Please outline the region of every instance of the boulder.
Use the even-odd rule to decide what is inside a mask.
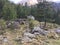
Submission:
[[[14,22],[13,25],[14,28],[18,29],[20,24],[18,22]]]
[[[26,24],[27,20],[28,19],[16,19],[15,21],[20,23],[18,24]]]
[[[13,21],[5,23],[7,24],[7,28],[15,29],[19,29],[20,27],[20,26],[19,22]]]
[[[28,32],[24,32],[22,39],[21,37],[22,41],[20,42],[24,43],[28,42],[26,43],[31,42],[32,42],[32,39],[35,38],[35,35]]]
[[[7,28],[10,28],[11,24],[10,20],[9,22],[8,20],[6,23]]]
[[[3,41],[5,42],[9,42],[8,41],[7,37],[3,37]]]
[[[24,35],[24,37],[34,38],[35,36],[35,35],[28,32],[25,32]]]
[[[35,17],[31,15],[27,16],[28,20],[29,19],[35,20]]]
[[[33,34],[39,34],[46,35],[47,33],[47,31],[45,31],[39,27],[34,27],[32,31],[30,32]]]
[[[58,34],[60,34],[60,29],[56,29],[55,32]]]
[[[25,37],[22,38],[22,43],[29,42],[31,42],[33,40],[31,39],[30,38],[25,36]]]

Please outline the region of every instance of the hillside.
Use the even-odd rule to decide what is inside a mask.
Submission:
[[[0,45],[60,45],[60,3],[50,2],[46,1],[40,2],[37,4],[36,3],[34,0],[28,0],[29,2],[28,1],[29,5],[33,4],[32,5],[31,7],[27,5],[27,2],[26,4],[24,0],[20,3],[24,3],[26,5],[24,6],[20,4],[16,4],[12,2],[11,2],[8,0],[0,0]],[[33,5],[34,3],[34,7]]]
[[[29,21],[24,19],[20,19],[17,21],[18,20],[12,21],[6,21],[5,23],[5,21],[1,19],[0,22],[1,20],[0,24],[0,28],[1,26],[0,31],[0,44],[3,45],[28,45],[26,44],[31,45],[49,45],[47,44],[51,45],[55,45],[53,44],[58,45],[60,45],[60,40],[59,42],[60,38],[60,34],[59,36],[60,32],[56,32],[60,30],[57,30],[60,26],[56,24],[48,23],[48,21],[46,27],[48,28],[42,29],[43,25],[44,27],[44,22],[40,22],[36,20],[29,20]],[[20,24],[19,22],[20,20]]]

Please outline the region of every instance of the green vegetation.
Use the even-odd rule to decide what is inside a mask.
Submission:
[[[45,1],[43,2],[39,2],[39,3],[35,5],[30,7],[26,5],[28,4],[26,2],[25,6],[23,6],[19,4],[15,4],[7,0],[0,0],[0,36],[3,35],[1,36],[5,38],[6,36],[8,40],[8,44],[3,44],[6,42],[1,43],[4,45],[21,45],[19,44],[24,45],[43,45],[43,44],[46,45],[44,44],[49,45],[60,45],[60,36],[57,35],[56,32],[53,32],[57,27],[60,27],[59,25],[60,23],[60,11],[58,8],[57,12],[53,6],[53,4],[56,4],[53,2],[49,2]],[[31,31],[32,31],[34,27],[40,27],[41,26],[45,28],[41,30],[48,31],[49,31],[49,33],[45,36],[44,36],[40,34],[41,35],[36,35],[36,36],[33,40],[31,37],[32,41],[33,42],[27,43],[24,42],[23,44],[20,39],[20,38],[24,39],[24,33],[30,31],[27,35],[31,36],[29,35]],[[15,21],[15,19],[18,19],[23,18],[21,19],[25,18],[25,20],[27,16],[28,16],[31,15],[35,17],[36,19],[37,20],[27,19],[27,22],[23,21],[19,20],[21,21]],[[26,23],[28,24],[23,24]],[[29,36],[29,38],[28,41],[30,38]],[[36,32],[38,32],[37,30]],[[51,30],[52,32],[50,32]],[[32,33],[31,35],[33,35]],[[40,44],[41,42],[42,44]]]
[[[26,18],[26,16],[30,15],[30,14],[34,16],[37,20],[42,21],[44,21],[46,26],[46,21],[47,23],[48,22],[60,24],[60,20],[59,22],[60,16],[58,15],[60,15],[59,11],[60,12],[59,8],[58,10],[55,10],[53,4],[56,4],[53,2],[49,2],[45,1],[37,4],[35,6],[31,6],[31,8],[27,6],[27,2],[25,5],[26,6],[23,6],[19,4],[15,4],[7,0],[0,0],[0,18],[3,18],[5,20],[13,20],[19,18]]]

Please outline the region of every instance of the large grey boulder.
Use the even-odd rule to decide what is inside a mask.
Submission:
[[[3,42],[8,42],[8,41],[7,37],[3,37]]]
[[[27,42],[31,42],[34,37],[35,39],[35,35],[28,32],[25,32],[23,35],[22,39],[22,43]]]
[[[35,17],[31,15],[27,16],[28,20],[29,19],[35,20]]]
[[[44,30],[39,27],[34,27],[31,33],[34,34],[39,34],[46,35],[47,33],[48,32]]]
[[[54,31],[58,34],[60,34],[60,28],[58,28]]]

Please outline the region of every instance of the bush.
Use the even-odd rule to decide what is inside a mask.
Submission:
[[[32,30],[34,27],[35,26],[39,26],[40,25],[38,21],[34,20],[30,20],[29,22],[29,26]]]
[[[6,22],[2,19],[0,19],[0,30],[4,30],[6,27]]]

